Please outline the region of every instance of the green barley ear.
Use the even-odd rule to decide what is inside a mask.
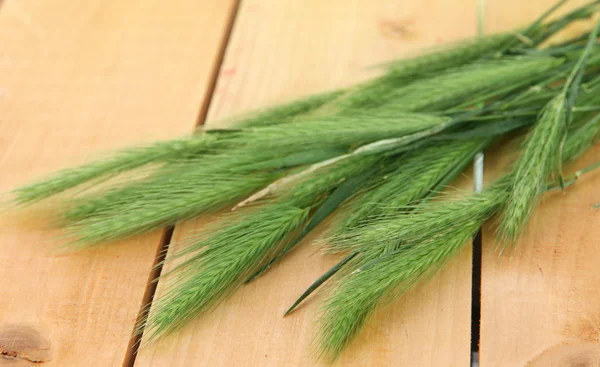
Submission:
[[[441,266],[466,243],[478,227],[463,227],[460,231],[455,228],[454,233],[444,233],[446,237],[444,241],[437,240],[419,247],[415,247],[408,250],[399,250],[365,265],[346,277],[337,292],[327,300],[319,324],[320,333],[316,343],[320,355],[330,360],[335,360],[354,337],[363,327],[380,302],[394,294],[402,295],[416,285],[420,279],[432,273]]]
[[[547,104],[526,143],[522,154],[517,161],[514,168],[515,176],[514,183],[511,188],[510,200],[503,212],[498,231],[501,238],[501,243],[506,244],[517,240],[525,223],[527,222],[540,198],[541,194],[545,191],[547,177],[556,172],[556,165],[561,139],[565,131],[566,101],[563,95],[558,95]]]
[[[217,142],[214,137],[207,135],[195,135],[188,138],[160,142],[147,146],[129,148],[121,151],[107,158],[98,160],[73,168],[64,169],[43,180],[17,189],[13,191],[15,201],[19,204],[26,204],[36,202],[88,182],[95,179],[112,177],[131,170],[150,164],[163,163],[178,157],[200,155]]]
[[[376,308],[403,295],[417,284],[426,280],[440,268],[458,251],[462,248],[503,200],[506,194],[499,190],[489,190],[482,193],[470,195],[463,199],[438,203],[429,203],[417,207],[417,212],[404,214],[378,221],[362,229],[357,229],[357,234],[352,239],[361,253],[359,267],[355,271],[339,280],[337,289],[325,300],[319,322],[319,335],[315,342],[319,353],[328,359],[335,359],[363,327]]]
[[[242,284],[244,280],[252,270],[268,257],[275,247],[304,222],[309,210],[278,204],[274,204],[250,213],[241,213],[207,238],[192,243],[197,253],[182,265],[175,269],[171,279],[167,278],[168,293],[154,302],[151,309],[147,311],[145,320],[138,326],[138,330],[147,333],[150,341],[179,329],[197,315],[210,309]]]
[[[197,175],[196,179],[201,181],[194,182],[194,177],[189,175],[182,176],[192,181],[179,183],[163,182],[168,189],[178,191],[165,191],[163,187],[157,186],[143,186],[143,194],[139,196],[132,192],[127,193],[137,198],[129,203],[121,191],[114,200],[94,200],[85,202],[66,213],[67,218],[79,217],[75,220],[72,219],[65,224],[64,228],[73,246],[84,246],[125,238],[175,224],[181,221],[192,218],[205,213],[220,209],[232,204],[262,187],[272,181],[274,175],[246,176],[225,175],[208,177],[204,175]]]
[[[427,114],[413,113],[403,113],[395,110],[394,106],[386,106],[370,113],[356,113],[351,116],[334,115],[330,116],[308,117],[282,125],[255,128],[244,130],[245,136],[249,141],[250,148],[256,151],[263,151],[267,149],[274,149],[278,152],[290,153],[317,147],[345,147],[370,143],[382,139],[403,136],[447,123],[450,119],[445,117]]]
[[[382,103],[380,97],[385,94],[408,83],[418,79],[433,75],[450,68],[469,63],[493,52],[516,40],[513,34],[504,33],[476,38],[460,42],[438,51],[407,59],[401,60],[386,64],[387,72],[383,75],[373,80],[352,88],[336,102],[344,109],[355,109],[376,107]]]
[[[514,182],[511,188],[510,198],[502,214],[498,230],[498,234],[501,244],[515,243],[529,219],[542,194],[545,190],[548,178],[557,173],[561,172],[561,157],[569,126],[572,116],[571,112],[575,102],[587,60],[595,43],[600,25],[600,20],[590,34],[588,43],[570,74],[561,92],[545,106],[536,124],[528,137],[522,154],[514,165]]]
[[[410,112],[429,111],[442,111],[465,102],[465,100],[477,94],[484,94],[492,90],[496,91],[506,88],[518,88],[524,80],[534,80],[545,75],[550,71],[562,64],[565,60],[549,57],[520,57],[480,62],[459,67],[443,72],[433,77],[418,80],[403,87],[398,88],[386,95],[380,96],[380,102],[385,103],[392,103],[398,111]]]

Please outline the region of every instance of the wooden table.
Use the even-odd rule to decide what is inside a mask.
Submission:
[[[372,65],[476,34],[477,0],[303,0],[166,0],[0,0],[0,191],[6,191],[56,169],[82,162],[97,153],[139,142],[181,136],[200,124],[216,124],[225,117],[302,95],[345,85],[376,75]],[[0,219],[0,365],[103,366],[303,366],[316,365],[308,350],[319,300],[318,295],[288,318],[281,319],[282,312],[314,279],[333,264],[337,258],[319,256],[308,241],[265,276],[240,290],[212,313],[201,317],[177,334],[139,350],[132,332],[141,307],[163,292],[162,285],[148,285],[157,253],[192,229],[202,228],[202,220],[178,225],[173,233],[159,231],[117,244],[74,253],[54,252],[53,233],[32,228],[18,218]],[[513,256],[499,257],[493,246],[493,228],[483,228],[483,258],[473,257],[470,245],[425,286],[377,313],[364,332],[337,363],[341,366],[469,366],[471,356],[472,311],[481,308],[480,324],[474,325],[481,366],[598,366],[600,358],[600,297],[598,293],[600,250],[600,213],[589,206],[600,201],[600,175],[590,174],[566,193],[546,197]],[[512,28],[534,19],[555,0],[486,0],[485,32],[493,32]],[[492,155],[487,157],[487,176],[492,176],[499,165]],[[581,165],[600,159],[600,148],[583,157]],[[481,299],[471,297],[473,288],[481,277]]]

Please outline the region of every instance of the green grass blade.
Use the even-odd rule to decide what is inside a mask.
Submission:
[[[40,181],[17,189],[12,191],[18,204],[32,203],[49,197],[98,178],[114,176],[133,169],[139,168],[145,165],[161,163],[182,155],[198,155],[204,152],[212,139],[207,140],[204,136],[192,136],[192,137],[156,143],[145,147],[137,147],[125,149],[107,158],[91,162],[80,166],[59,171],[47,178]]]
[[[285,312],[284,317],[294,311],[301,302],[309,296],[315,291],[324,283],[337,273],[338,271],[358,254],[358,252],[354,252],[344,258],[325,273],[309,286],[309,287],[292,305],[289,309]]]

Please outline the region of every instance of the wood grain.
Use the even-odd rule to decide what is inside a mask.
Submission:
[[[376,73],[370,66],[423,48],[475,34],[475,1],[422,1],[402,2],[355,0],[303,1],[247,0],[242,3],[209,114],[209,123],[214,124],[226,117],[254,108],[271,104],[296,96],[328,89],[369,77]],[[317,364],[309,352],[320,296],[313,297],[292,315],[283,320],[282,313],[310,283],[335,263],[337,258],[321,256],[310,242],[319,234],[315,234],[263,277],[238,291],[211,313],[200,317],[181,331],[141,350],[135,366],[309,366]],[[425,286],[394,305],[380,311],[369,323],[366,329],[337,363],[341,366],[467,366],[469,362],[471,269],[471,250],[469,246]],[[176,230],[175,241],[204,226],[202,220],[180,226]],[[165,293],[161,282],[156,295]]]
[[[186,0],[171,2],[155,0],[108,1],[30,0],[6,0],[0,10],[0,193],[57,169],[82,162],[94,153],[131,144],[189,133],[195,124],[212,75],[234,1]],[[116,245],[75,253],[60,253],[53,251],[55,234],[14,225],[6,215],[0,223],[0,364],[29,365],[35,362],[55,366],[119,366],[125,361],[129,341],[161,236],[158,232]]]
[[[600,211],[590,208],[594,204],[600,202],[600,175],[593,172],[564,193],[547,194],[532,218],[527,230],[514,251],[500,257],[495,249],[494,226],[485,227],[483,235],[480,367],[500,366],[504,367],[539,366],[598,366],[600,353],[600,298],[596,289],[600,278],[597,268],[600,257],[597,240],[600,235]],[[544,10],[554,4],[554,0],[529,2],[489,0],[487,12],[487,26],[494,31],[526,23],[534,19]],[[492,177],[498,174],[506,160],[498,158],[502,152],[486,156],[486,177]],[[597,147],[578,162],[577,166],[581,167],[600,160],[600,147]],[[585,27],[582,23],[570,29],[567,33],[578,33]],[[571,1],[569,8],[585,2]]]

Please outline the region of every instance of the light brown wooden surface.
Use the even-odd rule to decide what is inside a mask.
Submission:
[[[205,103],[235,1],[139,1],[0,0],[0,193],[61,167],[81,162],[94,153],[130,144],[189,133]],[[236,18],[236,24],[210,108],[209,123],[215,124],[228,116],[302,95],[352,83],[378,73],[370,66],[435,45],[476,34],[476,0],[428,0],[396,2],[381,0],[244,0]],[[484,229],[480,366],[597,366],[600,360],[600,298],[596,293],[600,212],[590,207],[600,201],[600,174],[590,174],[566,192],[546,196],[527,233],[512,256],[497,257],[492,227]],[[52,233],[29,230],[3,217],[0,222],[0,363],[26,366],[37,360],[53,366],[117,366],[130,359],[129,340],[159,243],[160,232],[115,245],[69,254],[53,252]],[[212,313],[200,317],[182,331],[139,352],[136,366],[308,366],[317,364],[308,351],[322,294],[314,297],[285,320],[280,315],[312,281],[338,260],[320,255],[310,243],[317,233],[266,275],[242,289]],[[471,250],[469,246],[432,280],[398,303],[379,311],[338,363],[342,366],[468,366],[469,360],[471,289]],[[553,4],[555,0],[486,0],[486,32],[505,30],[527,23]],[[174,241],[203,226],[200,221],[177,226]],[[500,165],[492,154],[486,160],[488,178],[498,172]],[[599,147],[577,163],[581,167],[600,159]],[[17,359],[2,358],[17,351]],[[571,7],[584,1],[570,1]]]
[[[0,3],[0,192],[4,192],[58,168],[80,163],[93,153],[144,141],[177,136],[191,131],[196,122],[227,27],[234,1],[89,0],[85,1],[55,0],[6,0]],[[119,244],[77,253],[58,253],[52,250],[57,243],[51,243],[52,233],[35,231],[5,222],[11,218],[4,217],[0,222],[0,364],[29,366],[35,361],[52,366],[120,366],[127,357],[129,340],[146,288],[161,234],[156,233]]]
[[[238,13],[233,34],[219,78],[214,100],[210,105],[209,123],[243,111],[301,95],[347,84],[374,74],[370,66],[426,47],[472,35],[476,32],[475,1],[433,1],[393,2],[382,0],[347,0],[269,1],[244,0]],[[280,316],[309,284],[336,262],[337,258],[324,257],[309,243],[315,234],[266,275],[238,291],[212,313],[200,317],[180,332],[140,351],[135,366],[315,366],[315,359],[308,353],[320,297],[313,297],[293,314],[284,319]],[[337,363],[341,366],[465,366],[469,365],[471,268],[471,250],[469,246],[424,287],[392,306],[382,310],[368,324],[367,328]],[[201,222],[178,226],[174,241],[203,226]],[[159,283],[157,297],[165,292]]]
[[[501,256],[495,250],[495,235],[493,226],[484,227],[483,238],[480,361],[480,367],[598,366],[600,361],[600,297],[598,293],[600,252],[598,245],[600,233],[600,211],[590,207],[600,201],[600,175],[593,172],[564,193],[553,193],[545,196],[531,221],[527,231],[514,250]],[[487,31],[497,31],[528,23],[553,4],[554,0],[521,1],[487,0]],[[496,155],[491,154],[486,159],[486,177],[497,175],[505,161],[499,162]],[[581,167],[600,160],[600,149],[596,148],[576,164]],[[568,31],[577,34],[583,25],[577,25]],[[573,7],[586,1],[571,1],[568,6]]]

